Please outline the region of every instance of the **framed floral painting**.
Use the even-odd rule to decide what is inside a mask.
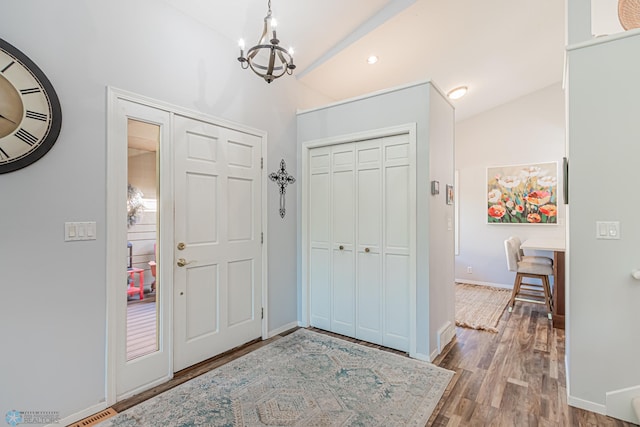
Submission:
[[[558,200],[557,187],[557,162],[511,166],[491,167],[487,168],[487,223],[516,224],[557,224]]]

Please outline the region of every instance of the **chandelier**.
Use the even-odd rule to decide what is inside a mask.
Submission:
[[[237,58],[241,65],[242,69],[250,68],[256,74],[261,77],[268,83],[286,74],[292,75],[296,66],[293,62],[293,49],[286,50],[280,46],[276,33],[277,21],[272,17],[271,6],[271,0],[268,0],[268,12],[264,20],[264,24],[262,34],[257,44],[246,51],[246,57],[244,52],[245,44],[242,38],[239,43],[240,51],[240,56]]]

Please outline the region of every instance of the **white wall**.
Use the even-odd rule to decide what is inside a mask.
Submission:
[[[562,159],[565,155],[565,124],[564,93],[559,83],[526,96],[456,124],[455,164],[459,174],[459,243],[460,251],[455,261],[455,276],[457,281],[512,287],[515,274],[507,270],[503,240],[514,234],[524,240],[535,237],[565,238],[565,206],[562,202]],[[533,225],[487,224],[486,200],[487,196],[487,167],[538,163],[558,161],[558,225]],[[468,266],[472,267],[473,274],[466,273]]]
[[[429,83],[425,83],[373,95],[319,109],[303,112],[298,115],[298,143],[302,142],[372,130],[415,122],[417,126],[417,279],[417,317],[416,321],[417,351],[421,357],[428,357],[437,350],[436,332],[449,321],[453,323],[454,302],[453,273],[453,231],[446,231],[446,216],[453,216],[453,207],[444,203],[444,189],[446,183],[453,183],[453,109],[438,91]],[[434,179],[441,181],[441,192],[438,198],[429,196],[429,182]],[[433,222],[445,227],[436,226],[439,230],[434,239],[429,235]],[[439,309],[431,313],[429,305],[440,304]],[[430,137],[436,138],[436,148],[431,147]],[[432,118],[445,123],[432,124]],[[449,243],[440,244],[440,239],[448,239]],[[431,108],[435,109],[435,114],[431,116]],[[431,171],[430,165],[436,165]],[[300,297],[303,290],[299,289]]]
[[[292,78],[283,78],[269,85],[238,65],[236,40],[229,40],[176,11],[165,2],[112,0],[107,2],[26,0],[4,3],[0,17],[1,37],[31,57],[50,78],[62,103],[63,122],[59,140],[45,157],[25,169],[0,176],[1,211],[0,231],[0,289],[3,304],[0,313],[0,334],[5,340],[0,368],[0,415],[12,409],[58,411],[63,419],[105,401],[106,286],[105,189],[109,177],[106,168],[106,86],[110,85],[173,104],[268,131],[268,171],[276,171],[281,157],[288,161],[289,172],[296,176],[295,109],[299,93],[307,90]],[[296,192],[287,194],[288,215],[283,221],[278,214],[278,190],[269,182],[268,200],[269,298],[268,324],[271,330],[296,321]],[[62,239],[64,221],[97,221],[97,241],[65,243]]]
[[[420,189],[428,194],[429,206],[429,281],[430,285],[429,306],[429,339],[431,356],[437,354],[437,332],[449,321],[452,329],[455,324],[455,293],[451,291],[454,274],[454,258],[450,255],[455,253],[454,242],[454,205],[446,202],[446,185],[454,185],[454,131],[455,125],[454,112],[449,102],[431,85],[429,100],[429,144],[428,175],[419,178],[422,182]],[[438,195],[430,195],[430,183],[433,179],[439,181],[440,191]],[[440,347],[444,348],[447,342],[442,342]]]
[[[638,125],[640,90],[637,79],[640,74],[640,31],[635,31],[633,36],[617,40],[599,39],[592,46],[569,50],[569,126],[570,244],[568,301],[570,310],[567,319],[569,339],[567,349],[569,365],[568,382],[570,404],[598,411],[608,411],[606,393],[640,385],[638,326],[640,322],[640,282],[632,279],[630,274],[633,269],[640,268],[640,255],[637,187],[640,180],[640,169],[637,164],[640,157],[640,129]],[[597,221],[620,221],[620,240],[599,240],[595,238]],[[630,397],[625,406],[630,409]]]

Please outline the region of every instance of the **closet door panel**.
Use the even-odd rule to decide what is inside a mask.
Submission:
[[[310,246],[309,261],[310,307],[310,322],[312,326],[329,330],[331,322],[331,289],[330,236],[330,150],[324,147],[311,150],[309,156],[309,192],[314,196],[309,198],[309,242]]]
[[[411,302],[409,296],[409,257],[405,255],[386,254],[384,267],[385,271],[384,315],[385,328],[383,339],[383,345],[400,350],[409,351],[409,305]]]
[[[355,222],[354,144],[344,144],[332,148],[331,171],[331,243],[333,253],[332,260],[332,315],[331,330],[337,333],[355,337],[355,258],[354,254]]]
[[[390,347],[407,351],[409,347],[409,338],[410,276],[410,210],[413,205],[412,198],[409,192],[410,185],[409,148],[408,138],[405,134],[384,139],[384,221],[383,225],[384,235],[384,278],[383,305],[384,319],[383,344]]]
[[[409,251],[409,246],[409,195],[407,190],[409,183],[409,168],[407,164],[402,166],[391,166],[386,168],[385,173],[385,239],[387,250],[396,250]]]
[[[356,333],[356,338],[382,345],[382,327],[383,323],[382,312],[382,279],[381,256],[382,222],[382,173],[381,169],[382,161],[380,140],[372,140],[359,143],[356,150],[357,168],[357,219],[356,223],[357,235],[357,267],[356,298],[357,302],[356,313],[357,322]]]

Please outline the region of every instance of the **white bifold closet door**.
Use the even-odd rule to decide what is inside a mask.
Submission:
[[[410,154],[408,134],[387,137],[311,149],[309,153],[309,245],[310,322],[312,326],[405,351],[409,350],[410,259],[409,212],[415,205],[415,199],[409,194]]]

